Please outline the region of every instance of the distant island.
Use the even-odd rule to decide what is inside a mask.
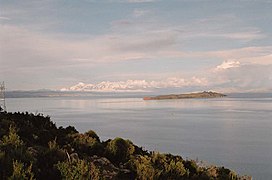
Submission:
[[[183,94],[174,94],[166,95],[162,95],[151,97],[147,96],[149,97],[145,97],[142,99],[147,100],[157,100],[174,99],[181,99],[198,98],[216,98],[223,97],[227,96],[223,94],[210,91],[204,91],[202,92],[193,93]]]

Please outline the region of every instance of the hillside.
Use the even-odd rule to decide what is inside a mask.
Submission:
[[[194,160],[184,160],[182,157],[169,154],[163,154],[156,152],[149,152],[127,140],[120,138],[110,139],[106,141],[101,141],[97,134],[91,130],[83,134],[79,133],[74,127],[58,127],[51,121],[49,117],[38,114],[21,113],[19,112],[14,113],[0,112],[0,179],[99,179],[240,179],[236,173],[223,167],[219,167],[211,166],[207,167],[199,166]]]

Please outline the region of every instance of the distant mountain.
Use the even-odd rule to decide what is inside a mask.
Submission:
[[[62,88],[61,91],[79,91],[100,92],[154,92],[154,90],[163,89],[173,89],[177,88],[182,89],[190,87],[191,88],[202,86],[206,85],[206,84],[205,80],[194,77],[189,79],[177,78],[169,78],[162,80],[137,80],[115,81],[103,81],[98,83],[92,84],[86,84],[81,82],[73,86],[66,88]]]
[[[144,80],[129,80],[127,81],[116,81],[118,82],[103,81],[97,84],[86,84],[81,82],[75,85],[68,88],[62,88],[61,91],[76,91],[95,92],[147,92],[150,87],[149,83]]]

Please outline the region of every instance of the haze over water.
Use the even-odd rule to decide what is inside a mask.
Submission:
[[[206,99],[190,99],[151,101],[144,101],[140,98],[116,97],[61,97],[39,98],[7,98],[8,111],[20,111],[39,112],[51,116],[51,119],[59,126],[66,126],[71,125],[81,132],[91,129],[97,132],[100,137],[104,140],[109,138],[120,137],[126,138],[131,140],[136,144],[143,147],[148,150],[152,150],[180,155],[184,158],[195,159],[201,160],[207,163],[224,166],[242,174],[252,175],[254,179],[268,179],[272,177],[272,119],[272,97],[270,93],[264,97],[253,98],[234,96],[230,96],[226,98]]]
[[[56,95],[63,92],[70,95],[89,93],[99,93],[90,97],[7,98],[8,111],[26,111],[48,115],[59,126],[73,125],[82,133],[92,128],[104,140],[118,136],[130,139],[136,144],[150,150],[178,154],[185,158],[198,159],[212,164],[225,166],[242,174],[252,175],[256,179],[272,179],[272,90],[272,0],[230,0],[226,1],[204,0],[88,0],[71,1],[63,0],[54,1],[16,0],[10,1],[0,0],[0,82],[5,81],[5,87],[11,94],[34,97],[46,92]],[[264,96],[231,96],[219,99],[196,99],[153,101],[144,101],[139,96],[101,96],[97,94],[108,92],[116,95],[121,92],[134,93],[193,92],[211,90],[221,92],[270,92]]]

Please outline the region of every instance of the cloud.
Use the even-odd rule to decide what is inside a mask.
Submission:
[[[80,81],[86,82],[94,80],[96,82],[110,79],[100,77],[110,74],[116,75],[126,73],[129,68],[133,69],[132,73],[139,74],[126,79],[140,79],[139,82],[130,81],[123,78],[112,78],[104,84],[97,83],[91,88],[103,89],[102,85],[109,86],[105,89],[125,89],[119,87],[132,87],[131,89],[145,90],[142,80],[142,73],[146,73],[146,76],[161,71],[161,73],[179,73],[177,68],[168,68],[168,63],[172,63],[169,67],[173,67],[174,59],[177,67],[181,67],[180,74],[188,65],[191,77],[175,78],[156,79],[152,80],[152,77],[144,78],[149,88],[161,88],[188,87],[197,84],[204,87],[212,84],[216,87],[231,82],[235,86],[239,86],[236,82],[242,83],[246,81],[241,73],[245,73],[245,65],[255,67],[260,71],[264,66],[257,68],[257,65],[268,65],[272,64],[271,58],[272,54],[272,46],[266,46],[259,42],[269,42],[269,37],[259,28],[251,26],[234,15],[218,15],[204,18],[196,17],[186,19],[186,17],[174,19],[178,12],[169,12],[167,16],[159,14],[161,9],[157,7],[150,11],[149,6],[135,5],[125,3],[145,3],[154,2],[154,0],[108,0],[104,2],[122,2],[121,7],[128,6],[126,10],[127,16],[122,13],[105,20],[94,22],[100,24],[108,24],[94,34],[91,26],[86,25],[93,20],[88,18],[94,15],[86,11],[79,11],[85,4],[79,4],[68,11],[63,11],[67,8],[62,8],[61,12],[57,11],[57,6],[62,3],[31,3],[15,5],[11,8],[5,8],[5,13],[0,17],[3,21],[10,17],[13,21],[6,21],[0,24],[0,76],[12,79],[16,83],[16,78],[28,74],[30,78],[40,76],[43,72],[44,80],[54,81],[61,87],[72,83],[67,80],[67,82],[51,80],[46,76],[56,76],[56,79],[73,79],[73,83]],[[211,68],[209,62],[218,63],[215,68],[221,72],[208,72],[202,76],[198,70]],[[113,70],[107,67],[118,64],[118,70]],[[56,13],[61,16],[69,13],[71,16],[56,18]],[[142,62],[143,66],[150,65],[140,70],[138,61]],[[231,71],[238,76],[240,80],[227,73]],[[82,31],[77,23],[83,24],[86,29]],[[40,13],[42,18],[29,18]],[[75,18],[71,12],[81,12]],[[118,12],[112,9],[108,12],[113,14]],[[111,7],[112,3],[101,3],[106,5]],[[121,72],[107,72],[108,69]],[[64,27],[71,27],[71,33],[69,28],[63,30]],[[102,15],[104,12],[94,12]],[[149,59],[153,63],[148,64]],[[217,80],[212,76],[218,76]],[[117,3],[116,8],[121,5]],[[52,11],[52,15],[47,14]],[[265,71],[266,75],[270,72]],[[59,31],[65,31],[60,34]],[[229,47],[238,47],[232,49]],[[136,63],[138,67],[134,67]]]
[[[214,68],[216,71],[212,70],[209,75],[208,73],[207,78],[209,82],[209,86],[215,89],[219,89],[231,92],[249,92],[268,91],[272,89],[272,63],[263,65],[261,64],[248,63],[246,64],[241,64],[237,61],[224,61],[222,64]]]
[[[154,2],[158,0],[111,0],[115,2],[120,2],[133,3],[145,3]]]
[[[197,85],[212,88],[221,86],[226,88],[233,87],[241,88],[240,84],[246,86],[250,89],[258,88],[251,86],[261,81],[260,86],[269,87],[268,84],[272,81],[268,77],[271,73],[267,69],[272,63],[271,58],[272,50],[272,46],[256,47],[249,47],[226,50],[214,51],[183,51],[176,47],[178,34],[172,31],[163,30],[129,35],[125,34],[114,33],[106,35],[92,36],[77,39],[66,36],[47,35],[31,31],[20,27],[7,25],[0,25],[0,47],[1,67],[0,65],[1,76],[7,78],[25,75],[33,76],[33,74],[39,75],[43,72],[45,74],[55,74],[59,71],[63,71],[61,77],[67,76],[76,80],[72,72],[76,70],[81,72],[91,68],[102,67],[107,66],[112,63],[116,63],[122,61],[132,61],[156,59],[159,61],[164,59],[175,58],[187,59],[188,58],[202,58],[216,58],[224,63],[216,65],[215,69],[222,71],[215,74],[206,74],[202,76],[199,72],[191,72],[192,77],[180,78],[167,78],[163,80],[150,80],[146,81],[149,88],[145,88],[139,85],[132,85],[135,82],[125,82],[114,81],[114,84],[108,83],[102,85],[108,86],[104,91],[116,89],[123,92],[125,88],[117,88],[116,83],[123,87],[130,83],[130,90],[149,90],[153,88],[163,88],[186,87]],[[255,82],[250,81],[246,70],[246,67],[251,69],[252,74],[263,74],[260,79],[252,77]],[[102,83],[94,89],[101,90]],[[88,76],[80,78],[87,80]],[[253,73],[254,66],[257,73]],[[264,83],[262,79],[267,79]],[[193,76],[199,77],[194,79]],[[151,70],[150,74],[154,73]],[[257,65],[263,65],[258,67]]]
[[[11,67],[41,67],[41,63],[45,67],[63,65],[67,66],[72,65],[79,65],[78,63],[84,63],[84,66],[89,65],[93,65],[99,63],[107,63],[128,60],[142,59],[155,58],[161,56],[163,52],[167,52],[175,42],[175,35],[161,32],[152,34],[122,35],[120,34],[104,35],[93,37],[89,37],[82,39],[74,39],[69,37],[61,38],[63,37],[51,36],[42,34],[29,31],[29,30],[13,26],[4,25],[0,25],[1,58],[5,65]],[[5,61],[5,59],[9,59],[9,61]]]
[[[243,31],[245,32],[240,32],[220,33],[212,32],[198,33],[194,33],[191,38],[193,37],[196,38],[202,37],[209,38],[217,38],[228,39],[239,40],[250,41],[258,39],[261,39],[265,37],[265,35],[258,31]]]
[[[149,10],[135,9],[133,12],[133,16],[137,18],[140,17],[144,16],[150,13],[150,11]]]
[[[0,16],[0,20],[10,20],[10,18],[2,16]]]
[[[188,23],[175,27],[177,31],[181,33],[186,40],[186,38],[191,39],[201,38],[206,39],[226,39],[234,41],[249,42],[253,40],[262,39],[268,36],[259,28],[252,26],[250,26],[244,22],[238,17],[234,15],[230,14],[222,14],[224,15],[219,15],[215,17],[213,16],[203,18],[195,19]]]
[[[26,68],[35,67],[35,68],[79,65],[92,67],[98,64],[135,60],[163,59],[176,58],[207,58],[218,58],[223,60],[234,59],[238,61],[251,61],[260,62],[261,56],[265,56],[266,59],[269,59],[268,55],[272,53],[272,47],[250,47],[230,50],[212,51],[184,51],[180,46],[184,38],[193,38],[197,36],[205,36],[207,37],[211,35],[229,38],[241,36],[249,37],[246,32],[240,34],[236,32],[230,33],[222,32],[221,34],[215,34],[216,29],[208,29],[207,33],[201,32],[200,28],[196,28],[195,25],[200,24],[207,24],[219,21],[210,18],[204,20],[195,22],[194,28],[187,26],[185,28],[168,25],[170,24],[154,21],[149,22],[136,21],[132,19],[126,20],[112,21],[113,31],[109,33],[95,36],[82,36],[82,38],[75,38],[73,34],[67,34],[60,36],[48,33],[38,33],[22,26],[4,25],[0,25],[1,58],[5,61],[3,68],[9,67]],[[138,16],[148,13],[144,10],[136,9],[133,13]],[[258,61],[253,59],[255,57],[260,59]],[[256,35],[260,31],[254,31]],[[269,60],[263,60],[263,62],[269,62]],[[191,32],[192,36],[188,36]],[[182,32],[176,30],[182,30]]]
[[[250,47],[245,47],[233,49],[224,50],[212,51],[206,53],[207,56],[211,56],[216,57],[227,59],[235,59],[252,58],[265,56],[270,55],[272,54],[272,46],[248,46]]]
[[[252,30],[254,31],[239,32],[229,33],[215,34],[214,37],[220,37],[232,39],[243,40],[252,41],[252,40],[265,38],[266,36],[259,31],[256,31]]]
[[[198,91],[209,90],[213,90],[225,93],[238,92],[269,92],[272,88],[272,65],[248,64],[241,64],[235,61],[226,61],[214,68],[215,69],[221,69],[216,71],[211,71],[205,74],[183,78],[181,77],[171,77],[163,79],[153,80],[147,80],[141,79],[135,80],[113,81],[104,81],[90,84],[86,83],[79,83],[73,86],[67,88],[61,88],[62,91],[78,91],[101,92],[143,92],[162,91],[166,89],[171,90],[179,89],[179,92],[183,92],[185,90]]]
[[[135,3],[149,2],[155,2],[157,0],[127,0],[128,2]]]
[[[216,70],[222,70],[231,68],[235,68],[240,67],[240,62],[238,61],[228,60],[230,61],[224,61],[220,66],[219,64],[216,68]]]

